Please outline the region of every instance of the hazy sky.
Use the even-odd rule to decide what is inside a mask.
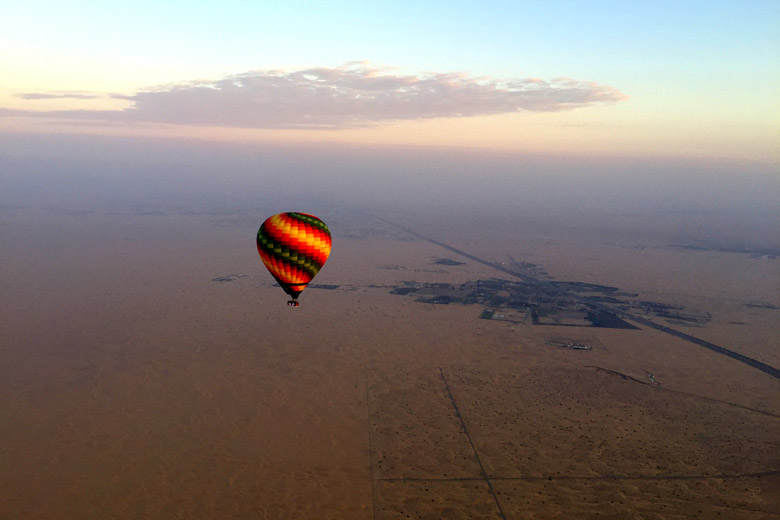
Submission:
[[[777,162],[780,131],[780,3],[776,1],[529,2],[511,1],[450,2],[428,1],[402,2],[157,2],[54,1],[30,0],[0,10],[0,131],[8,133],[74,133],[167,137],[193,137],[220,141],[297,142],[330,141],[357,144],[461,146],[539,153],[701,158]]]

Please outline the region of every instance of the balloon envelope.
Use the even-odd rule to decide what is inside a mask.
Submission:
[[[287,212],[271,216],[260,227],[257,234],[257,248],[262,261],[284,290],[295,300],[323,266],[329,255],[332,243],[330,233],[326,224],[316,216],[298,212]]]

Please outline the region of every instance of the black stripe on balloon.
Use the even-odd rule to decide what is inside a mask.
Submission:
[[[262,227],[258,230],[257,239],[258,246],[266,250],[268,254],[273,256],[286,263],[299,269],[307,271],[313,276],[319,271],[324,263],[317,260],[317,258],[306,254],[305,252],[297,248],[291,247],[280,241],[274,236],[280,234],[276,228],[270,228],[266,230]],[[281,257],[285,252],[291,255],[296,255],[304,260],[303,265],[291,260]],[[278,246],[282,251],[278,254],[274,249]],[[273,230],[278,232],[272,234]],[[280,238],[284,238],[283,234]],[[310,264],[307,267],[306,263]]]
[[[268,255],[273,257],[277,260],[291,267],[300,271],[304,271],[313,277],[318,273],[322,266],[311,258],[304,254],[288,248],[284,246],[280,246],[282,250],[280,254],[275,251],[276,244],[269,240],[262,241],[258,237],[258,244]],[[304,258],[303,264],[299,264],[298,262],[282,256],[286,251],[289,254],[297,254],[298,258]]]
[[[300,251],[300,250],[287,244],[285,240],[290,236],[286,234],[281,230],[270,225],[268,228],[261,227],[258,231],[257,237],[258,241],[265,240],[278,244],[282,247],[286,247],[291,251]],[[302,240],[300,239],[289,237],[293,240],[297,242],[306,244],[313,248],[313,244],[307,239]],[[318,237],[313,239],[325,242],[324,238]]]
[[[282,260],[288,260],[280,256],[286,253],[289,255],[296,255],[298,259],[303,258],[304,260],[303,264],[296,263],[298,261],[289,260],[289,264],[296,265],[300,268],[306,269],[310,266],[317,266],[317,269],[321,268],[324,262],[321,263],[315,259],[315,257],[307,255],[307,254],[299,249],[290,247],[284,244],[274,242],[272,238],[263,234],[262,238],[259,232],[258,235],[258,245],[262,248],[267,250],[268,254],[281,259]],[[278,246],[282,251],[278,253],[274,249]]]
[[[326,224],[322,221],[317,218],[313,218],[299,213],[293,212],[289,212],[284,215],[294,218],[299,221],[317,228],[325,232],[330,236],[329,230]]]
[[[326,230],[327,241],[323,235],[322,237],[323,230],[318,229],[314,229],[310,226],[303,226],[311,236],[303,239],[294,238],[284,232],[282,228],[272,224],[267,226],[265,224],[258,229],[258,240],[262,237],[272,241],[278,241],[283,244],[285,239],[289,237],[293,240],[306,243],[312,240],[317,241],[328,242],[330,245],[331,237],[330,233]]]
[[[321,266],[315,264],[305,265],[301,265],[296,262],[292,261],[288,258],[281,257],[280,255],[273,253],[268,254],[276,261],[280,263],[285,265],[290,271],[296,271],[307,274],[311,277],[314,277],[320,270]]]
[[[285,247],[292,253],[300,254],[307,258],[309,258],[306,254],[299,249],[292,247],[285,242],[287,235],[279,228],[273,225],[269,225],[268,227],[264,226],[258,230],[258,240],[264,239],[279,245],[281,247]],[[311,242],[308,242],[308,239],[304,240],[295,239],[296,242],[308,243],[311,247]],[[322,237],[318,237],[314,240],[320,240],[325,241]],[[310,233],[316,230],[309,229]],[[323,260],[320,267],[324,264],[325,260]],[[326,235],[330,239],[330,234]]]

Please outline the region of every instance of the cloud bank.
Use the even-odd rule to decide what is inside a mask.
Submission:
[[[388,70],[373,68],[361,63],[334,68],[313,68],[289,72],[278,70],[256,70],[212,80],[190,81],[143,90],[131,95],[108,95],[133,102],[130,108],[114,111],[51,111],[26,114],[61,118],[257,128],[338,128],[364,126],[393,121],[492,115],[522,111],[553,112],[613,103],[627,99],[626,95],[614,87],[568,78],[558,78],[548,81],[537,79],[498,79],[474,77],[458,73],[437,73],[418,75],[398,75]],[[19,96],[25,99],[44,99],[86,96],[69,93],[26,93]]]

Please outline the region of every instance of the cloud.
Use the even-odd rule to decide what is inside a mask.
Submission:
[[[61,99],[96,99],[104,97],[106,95],[101,94],[74,92],[53,92],[51,93],[27,93],[15,94],[15,97],[27,100]]]
[[[216,80],[199,80],[160,86],[125,95],[113,94],[109,97],[130,101],[133,105],[124,110],[35,112],[35,115],[61,118],[257,128],[336,128],[366,126],[391,121],[492,115],[521,111],[552,112],[613,103],[624,100],[627,96],[614,87],[568,78],[558,78],[548,81],[536,78],[502,80],[455,73],[437,73],[417,75],[399,75],[361,63],[353,63],[337,68],[313,68],[288,72],[279,70],[258,70],[232,75]],[[18,95],[25,99],[80,97],[88,94],[68,93],[49,94],[30,93]]]

